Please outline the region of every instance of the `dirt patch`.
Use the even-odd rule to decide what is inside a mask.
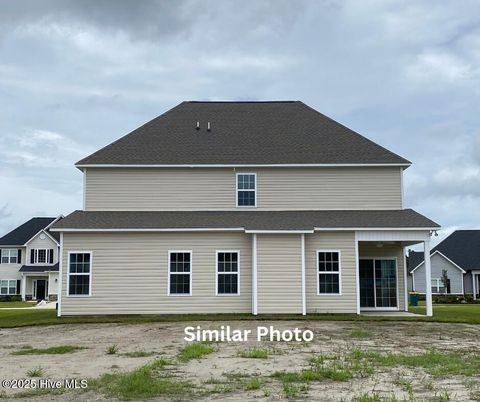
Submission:
[[[480,327],[471,325],[406,322],[252,321],[233,321],[235,322],[156,323],[131,325],[113,324],[66,325],[9,329],[0,330],[0,379],[26,378],[30,370],[41,367],[45,377],[52,379],[79,378],[95,379],[106,373],[129,372],[161,357],[175,361],[169,372],[175,378],[192,382],[196,387],[195,398],[199,400],[277,400],[289,397],[329,401],[350,401],[364,394],[377,395],[383,398],[434,400],[480,401],[480,373],[467,376],[459,375],[435,376],[420,367],[380,366],[367,367],[365,361],[351,362],[349,356],[355,351],[419,355],[434,350],[444,353],[465,353],[470,358],[477,358]],[[186,343],[183,339],[185,327],[199,325],[204,329],[219,329],[222,324],[236,329],[256,331],[257,326],[273,326],[280,330],[299,328],[312,330],[315,335],[313,342],[257,342],[253,336],[248,342],[214,342],[215,352],[187,362],[178,361],[177,356]],[[326,356],[326,367],[330,367],[335,358],[353,372],[352,378],[344,381],[327,378],[321,380],[292,382],[292,386],[275,378],[275,372],[300,372],[311,369],[312,356]],[[67,354],[17,355],[10,354],[22,347],[45,348],[62,345],[75,345],[83,348]],[[100,400],[106,398],[95,391],[70,391],[61,395],[40,395],[30,398],[36,400]],[[241,351],[259,347],[268,354],[268,358],[252,358],[240,357]],[[113,354],[107,354],[107,349],[115,344],[118,350]],[[19,390],[2,389],[9,396]],[[166,396],[157,400],[169,400]],[[299,383],[303,388],[295,388]],[[253,377],[260,381],[252,382]]]

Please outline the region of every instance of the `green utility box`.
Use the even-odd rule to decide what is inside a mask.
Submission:
[[[418,306],[418,303],[419,297],[418,293],[411,292],[410,295],[410,306],[414,306],[414,307]]]

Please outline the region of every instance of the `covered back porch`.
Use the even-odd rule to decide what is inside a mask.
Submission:
[[[423,244],[426,270],[426,316],[432,316],[432,296],[430,284],[431,280],[430,255],[430,241],[432,233],[430,230],[400,230],[396,229],[388,230],[383,229],[374,231],[360,231],[356,232],[357,262],[357,313],[361,314],[387,312],[391,313],[400,312],[408,312],[409,299],[407,281],[407,269],[406,248],[421,243]]]

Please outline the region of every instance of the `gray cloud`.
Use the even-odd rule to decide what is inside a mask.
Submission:
[[[478,127],[480,83],[480,4],[475,1],[441,2],[421,1],[402,3],[394,1],[254,1],[92,1],[57,0],[19,1],[3,3],[0,18],[0,185],[3,190],[0,197],[0,233],[34,214],[66,213],[81,206],[81,174],[72,166],[75,161],[133,129],[185,99],[300,99],[412,161],[413,165],[405,174],[406,203],[448,227],[480,227],[480,196],[479,192],[480,134]]]

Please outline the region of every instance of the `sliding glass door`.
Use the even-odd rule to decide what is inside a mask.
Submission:
[[[395,309],[398,307],[397,302],[397,272],[395,259],[381,258],[377,259],[360,259],[359,263],[360,285],[360,306],[364,309]]]

